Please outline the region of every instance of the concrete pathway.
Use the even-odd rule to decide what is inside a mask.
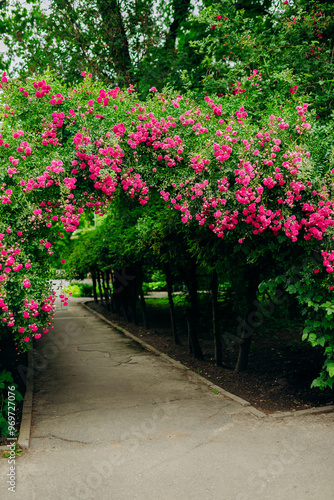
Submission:
[[[16,461],[16,493],[7,491],[7,477],[9,466],[7,459],[0,460],[0,499],[5,500],[15,498],[22,500],[244,500],[332,500],[334,495],[333,436],[334,414],[313,415],[280,419],[258,419],[237,403],[213,392],[188,371],[179,369],[155,355],[148,352],[92,315],[73,300],[70,307],[57,311],[55,332],[40,339],[35,355],[36,369],[31,446]]]

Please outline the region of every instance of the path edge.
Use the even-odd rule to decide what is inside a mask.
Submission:
[[[254,416],[260,419],[266,418],[277,419],[295,417],[300,417],[310,415],[314,415],[334,412],[334,405],[330,405],[319,407],[315,407],[303,410],[290,411],[286,412],[276,412],[269,414],[264,413],[251,405],[251,403],[223,389],[201,375],[195,372],[186,366],[150,345],[125,329],[112,322],[96,311],[88,306],[84,303],[80,303],[81,306],[114,328],[141,345],[147,350],[152,352],[179,368],[186,370],[202,382],[211,388],[215,392],[217,392],[241,405],[250,413]]]
[[[88,306],[84,303],[79,303],[82,307],[96,316],[106,323],[141,345],[147,350],[153,353],[174,365],[176,367],[180,369],[186,370],[193,376],[209,387],[213,392],[218,393],[234,401],[244,407],[249,413],[258,418],[262,418],[267,417],[267,415],[254,407],[251,406],[251,403],[223,389],[201,375],[195,372],[188,367],[152,346],[128,331],[109,320],[99,313]]]

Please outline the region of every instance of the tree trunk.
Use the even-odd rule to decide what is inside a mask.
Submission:
[[[187,338],[189,353],[192,354],[193,354],[192,338],[192,332],[193,326],[191,323],[191,318],[190,309],[187,309],[185,313],[186,320],[187,324],[187,333],[188,337]]]
[[[104,272],[101,273],[102,277],[102,286],[104,294],[105,303],[108,308],[108,306],[109,298],[107,284],[106,277]]]
[[[110,311],[111,311],[112,293],[110,286],[110,274],[108,270],[106,272],[106,281],[107,299],[107,310]]]
[[[101,282],[100,273],[101,272],[97,271],[97,278],[98,286],[99,290],[100,298],[101,305],[105,305],[104,304],[102,289]]]
[[[188,327],[189,335],[191,340],[192,352],[193,356],[198,359],[204,359],[204,358],[199,342],[197,334],[197,328],[198,306],[198,295],[197,297],[198,287],[196,273],[196,263],[192,259],[191,264],[189,279],[189,288],[188,286],[189,294],[190,304],[188,320]]]
[[[175,345],[180,345],[180,342],[177,331],[176,324],[175,310],[172,293],[172,279],[169,264],[165,264],[164,267],[164,271],[166,280],[168,297],[170,314],[171,322],[171,326]]]
[[[98,303],[98,298],[96,290],[97,281],[96,278],[96,272],[94,271],[92,271],[92,273],[93,289],[94,302],[97,303]]]
[[[166,38],[165,49],[174,49],[176,41],[178,31],[182,22],[184,22],[188,15],[189,10],[191,2],[190,0],[172,0],[173,14],[173,20],[170,26],[168,34]]]
[[[124,317],[127,322],[130,322],[129,307],[129,301],[128,290],[123,290],[119,295],[121,307],[123,310]]]
[[[120,298],[119,289],[118,290],[119,283],[116,276],[117,271],[113,271],[112,278],[113,291],[112,296],[112,306],[113,312],[119,315],[121,314],[121,302]]]
[[[147,314],[146,303],[143,290],[142,283],[141,281],[140,286],[139,294],[140,298],[140,303],[142,312],[143,324],[145,329],[148,329],[149,327],[148,319]]]
[[[235,367],[235,372],[238,373],[247,369],[248,364],[248,360],[251,342],[251,336],[247,334],[246,329],[243,329],[243,334],[240,340],[239,348],[238,353],[238,358]]]
[[[118,0],[98,0],[97,4],[102,20],[102,26],[109,41],[110,52],[112,53],[115,70],[118,76],[119,85],[121,86],[126,85],[127,86],[135,82],[132,70],[132,64],[128,41],[125,30],[120,7]]]
[[[222,345],[220,337],[219,324],[218,298],[218,280],[217,271],[213,269],[212,276],[211,288],[212,296],[212,315],[213,331],[215,351],[215,359],[217,367],[222,365]]]
[[[249,354],[253,331],[252,324],[252,313],[254,313],[254,307],[253,303],[256,299],[256,294],[258,287],[258,281],[259,274],[258,269],[254,268],[248,270],[249,276],[248,280],[248,284],[246,292],[246,314],[243,321],[240,326],[241,326],[241,331],[238,354],[238,357],[235,368],[235,372],[246,371],[248,364],[248,360]]]
[[[138,295],[138,281],[137,276],[132,282],[131,280],[128,284],[131,313],[133,323],[136,325],[138,324],[137,317],[137,308],[136,310]],[[131,273],[131,268],[129,272]]]

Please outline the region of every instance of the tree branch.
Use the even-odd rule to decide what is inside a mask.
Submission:
[[[166,39],[165,47],[171,49],[175,48],[176,39],[179,28],[186,18],[188,14],[191,2],[191,0],[173,0],[172,3],[173,4],[174,18],[172,23],[170,26],[169,32]]]

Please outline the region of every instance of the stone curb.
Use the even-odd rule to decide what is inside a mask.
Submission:
[[[25,449],[29,448],[30,440],[31,423],[32,413],[33,386],[33,352],[32,350],[28,352],[28,362],[27,373],[26,388],[23,405],[21,422],[20,426],[19,435],[17,440],[17,444],[21,449]],[[0,451],[8,451],[8,446],[1,446]]]
[[[81,306],[98,317],[103,321],[141,345],[147,350],[166,360],[178,368],[186,370],[193,376],[211,388],[214,392],[219,393],[245,407],[245,409],[258,418],[263,418],[268,416],[264,413],[251,406],[250,402],[247,401],[227,391],[216,385],[201,375],[194,372],[188,367],[168,356],[134,335],[125,329],[119,326],[107,319],[101,314],[95,311],[82,302]]]
[[[325,413],[329,413],[334,411],[334,405],[327,405],[329,406],[317,407],[303,410],[299,410],[290,412],[278,412],[268,415],[272,418],[276,418],[295,417]]]
[[[304,410],[300,410],[289,412],[276,412],[271,414],[267,414],[250,405],[251,403],[225,390],[206,379],[201,375],[194,372],[188,367],[168,356],[134,335],[125,329],[117,325],[89,307],[85,303],[81,303],[81,306],[95,315],[105,322],[143,346],[147,350],[153,353],[171,363],[178,368],[187,370],[193,376],[197,378],[212,389],[215,392],[217,392],[241,405],[250,413],[260,419],[267,417],[276,419],[278,418],[297,417],[301,416],[325,413],[334,412],[334,405],[330,405],[316,408],[312,408]]]
[[[253,415],[260,419],[268,417],[268,415],[252,406],[247,406],[245,409]]]
[[[293,416],[293,413],[288,411],[289,412],[276,412],[272,414],[268,415],[272,418],[283,418]]]

